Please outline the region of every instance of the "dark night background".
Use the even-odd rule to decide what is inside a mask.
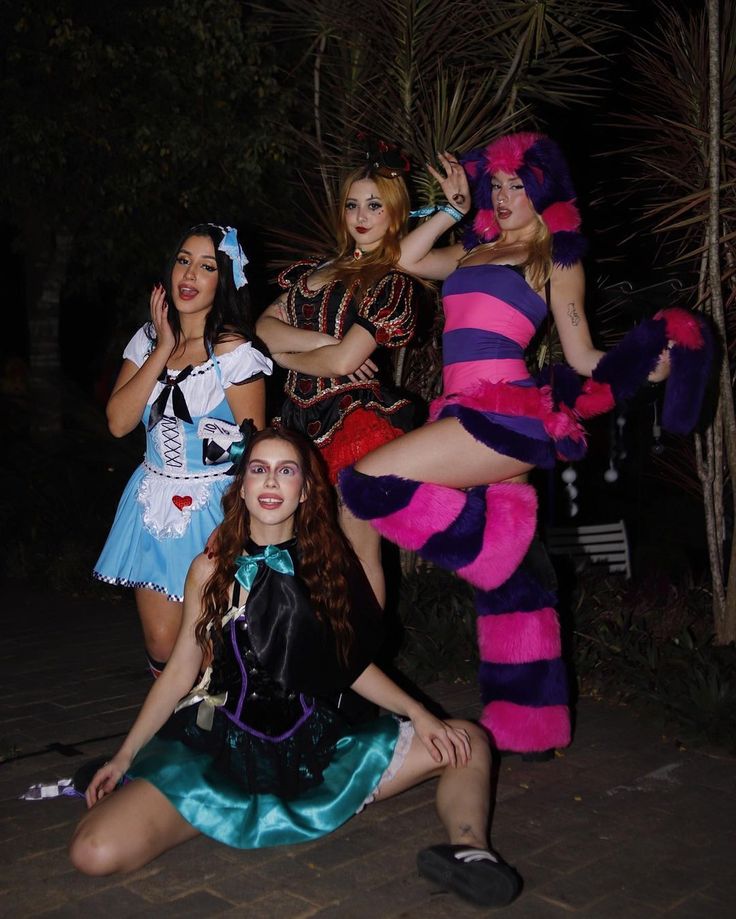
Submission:
[[[29,397],[29,306],[37,297],[60,229],[75,236],[60,293],[59,334],[60,386],[66,407],[60,432],[67,451],[63,463],[70,475],[78,461],[79,431],[93,432],[100,442],[86,450],[115,469],[91,500],[96,514],[79,513],[87,526],[104,534],[122,484],[140,454],[142,441],[135,433],[122,445],[104,433],[103,407],[128,337],[146,316],[148,292],[179,229],[204,219],[238,226],[251,263],[248,272],[254,309],[262,309],[274,296],[271,229],[300,229],[296,175],[310,160],[294,141],[294,127],[306,118],[296,86],[305,79],[302,44],[277,32],[255,4],[208,0],[172,2],[4,2],[0,2],[2,58],[3,175],[0,179],[0,243],[6,259],[3,288],[2,394],[15,434],[33,440],[34,406]],[[611,341],[641,315],[673,303],[673,284],[688,285],[686,273],[671,266],[642,226],[633,200],[622,200],[633,164],[624,156],[604,156],[626,145],[617,125],[636,105],[628,55],[632,40],[658,28],[658,5],[646,0],[619,14],[623,29],[607,49],[607,61],[597,103],[563,108],[540,104],[534,110],[536,122],[561,142],[570,159],[592,251],[588,263],[590,321],[599,342]],[[578,467],[580,523],[627,518],[638,565],[659,567],[673,578],[706,568],[702,514],[698,497],[675,486],[652,461],[653,394],[628,410],[623,440],[615,440],[615,419],[602,419],[591,427],[590,459]],[[39,484],[22,486],[4,501],[2,529],[14,541],[32,536],[24,508]],[[547,519],[559,523],[568,522],[558,472],[554,477],[539,476]],[[31,574],[13,550],[6,554],[5,574]],[[602,482],[613,453],[621,475],[613,486]],[[90,475],[89,490],[98,488],[99,475]],[[666,450],[681,448],[664,438]]]

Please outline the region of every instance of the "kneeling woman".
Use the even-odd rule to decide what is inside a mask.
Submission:
[[[419,871],[442,885],[484,905],[503,905],[519,892],[519,876],[487,849],[490,787],[490,754],[482,732],[470,722],[441,721],[401,690],[370,661],[378,613],[363,574],[337,525],[332,489],[312,448],[297,434],[269,429],[253,437],[238,474],[223,500],[225,518],[219,530],[213,560],[202,554],[193,561],[186,583],[182,627],[168,666],[153,687],[118,753],[94,775],[87,791],[88,811],[72,838],[70,856],[77,869],[94,876],[137,869],[167,850],[201,833],[242,849],[312,840],[338,827],[370,801],[388,798],[432,776],[438,776],[437,806],[451,845],[434,846],[419,853]],[[367,699],[408,720],[387,716],[350,729],[323,698],[349,686]],[[204,664],[209,661],[202,680],[190,690]],[[124,777],[131,780],[112,793]]]

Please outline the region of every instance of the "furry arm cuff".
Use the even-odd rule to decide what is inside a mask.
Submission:
[[[645,320],[627,334],[621,342],[602,357],[574,404],[574,409],[579,416],[585,418],[610,410],[615,403],[632,398],[656,367],[661,352],[670,347],[670,375],[666,383],[663,411],[663,427],[673,433],[682,434],[689,433],[697,423],[712,363],[713,341],[709,325],[701,315],[679,308],[673,308],[659,312],[654,318]]]

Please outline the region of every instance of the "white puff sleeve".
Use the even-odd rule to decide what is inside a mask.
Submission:
[[[129,341],[123,353],[123,358],[131,361],[139,367],[142,366],[154,347],[155,342],[149,338],[146,332],[147,324],[138,329],[138,330]]]
[[[273,368],[272,361],[255,348],[251,342],[244,342],[231,351],[221,355],[216,358],[219,363],[223,388],[226,389],[230,386],[252,381],[264,376],[271,376]]]

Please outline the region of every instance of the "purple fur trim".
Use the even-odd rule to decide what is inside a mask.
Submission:
[[[572,267],[584,257],[588,249],[588,242],[580,233],[572,231],[558,231],[552,235],[552,259],[554,264],[566,268]]]
[[[628,333],[621,342],[603,356],[593,370],[592,377],[595,381],[608,383],[612,388],[616,401],[630,399],[646,381],[650,373],[655,369],[659,355],[667,345],[665,320],[646,319]]]
[[[517,705],[513,703],[501,701],[494,701],[485,706],[480,721],[489,734],[494,747],[499,750],[521,753],[538,752],[567,746],[570,742],[571,735],[569,710],[566,705],[535,707]]]
[[[555,453],[553,444],[551,439],[538,440],[513,431],[508,428],[485,417],[482,412],[460,405],[449,405],[441,410],[439,417],[455,417],[466,431],[477,441],[504,455],[512,457],[540,468],[553,468],[555,464]]]
[[[535,533],[536,525],[537,496],[534,487],[525,484],[501,483],[488,486],[485,490],[486,516],[482,546],[476,558],[468,564],[455,570],[458,576],[475,586],[487,590],[497,587],[510,577],[525,557]]]
[[[472,562],[479,554],[483,545],[483,535],[486,517],[486,487],[481,486],[469,490],[466,494],[464,507],[451,524],[440,532],[435,532],[419,550],[421,556],[447,570],[454,571]],[[441,494],[450,490],[445,486],[423,485],[423,489],[429,488],[437,491],[439,500],[448,500]]]
[[[573,409],[576,400],[581,391],[583,381],[579,374],[566,363],[555,363],[553,366],[545,365],[537,376],[538,385],[551,385],[555,405],[564,404]]]
[[[534,579],[529,577],[528,573],[519,568],[512,576],[497,589],[489,591],[476,591],[476,609],[479,615],[486,615],[501,614],[511,611],[526,610],[530,611],[547,606],[554,606],[556,599],[554,590],[547,590]]]
[[[351,465],[340,472],[338,478],[341,495],[344,502],[353,514],[360,519],[369,519],[386,516],[406,506],[411,500],[420,483],[390,475],[373,477],[359,472]]]
[[[477,614],[481,616],[507,613],[513,611],[532,611],[546,607],[555,607],[557,601],[556,590],[556,577],[547,552],[540,540],[535,538],[521,564],[510,578],[499,587],[489,591],[476,591],[475,600]]]
[[[701,322],[703,345],[702,350],[693,350],[680,346],[673,346],[670,350],[671,371],[666,386],[663,408],[662,423],[665,429],[676,434],[687,434],[694,429],[698,421],[706,388],[710,377],[714,348],[713,336],[707,323]]]
[[[536,707],[548,705],[568,705],[569,693],[566,666],[560,657],[550,660],[541,660],[520,664],[501,664],[481,662],[479,670],[479,681],[483,703],[495,701],[506,701],[521,705],[528,705]]]

